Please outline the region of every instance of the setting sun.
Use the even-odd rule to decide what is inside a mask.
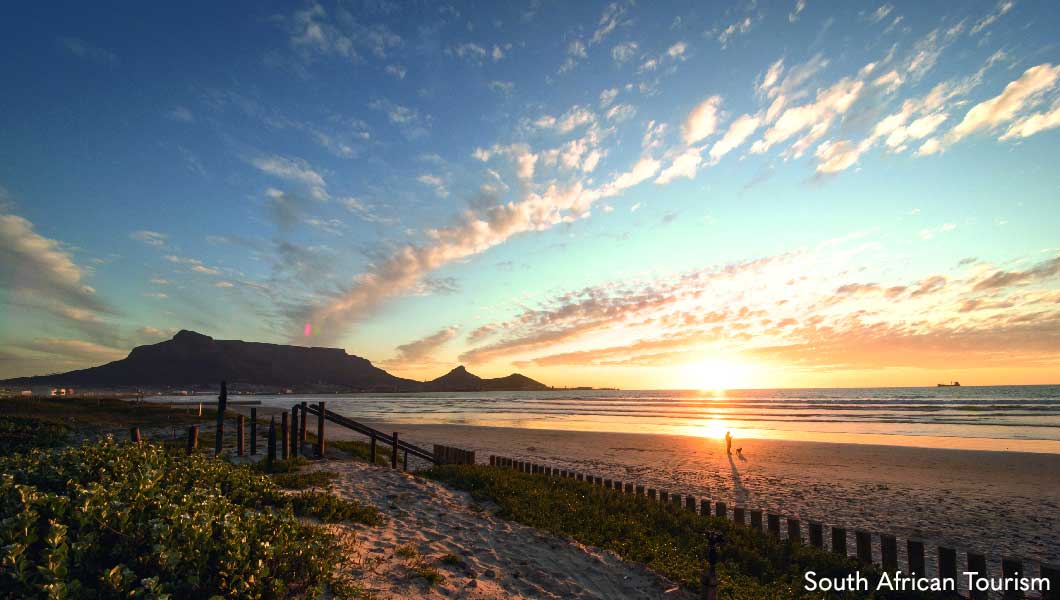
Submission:
[[[680,379],[683,382],[681,388],[719,392],[724,390],[751,387],[750,378],[751,367],[745,364],[725,359],[708,358],[695,363],[691,363],[681,368]]]

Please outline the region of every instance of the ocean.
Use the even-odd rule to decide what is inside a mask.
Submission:
[[[1060,451],[1060,385],[1032,386],[980,386],[916,388],[848,388],[700,391],[555,390],[542,392],[513,392],[362,394],[257,396],[266,406],[288,406],[296,402],[326,400],[329,409],[355,419],[396,424],[445,424],[567,430],[674,434],[721,438],[728,431],[737,437],[907,445],[977,449]]]

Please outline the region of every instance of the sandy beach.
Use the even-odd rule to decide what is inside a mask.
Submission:
[[[809,520],[913,538],[957,548],[959,552],[975,551],[1055,564],[1060,561],[1060,543],[1054,535],[1060,528],[1060,459],[1059,455],[740,439],[733,446],[743,448],[744,459],[726,456],[722,440],[677,436],[579,432],[442,425],[394,425],[374,423],[380,430],[401,432],[403,439],[429,447],[436,442],[477,450],[480,463],[493,454],[534,461],[707,498]],[[328,437],[356,437],[329,424]]]
[[[459,598],[476,599],[551,598],[608,599],[659,598],[690,599],[686,592],[643,567],[623,561],[611,553],[601,551],[493,516],[493,506],[476,504],[467,493],[455,491],[433,481],[361,462],[331,460],[315,463],[311,468],[329,470],[337,475],[331,486],[333,493],[376,506],[387,518],[382,526],[332,526],[344,544],[341,571],[373,598]],[[421,565],[436,569],[444,579],[431,587],[413,571]],[[454,557],[447,561],[439,560],[448,554]]]

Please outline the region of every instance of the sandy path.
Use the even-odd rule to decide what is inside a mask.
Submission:
[[[442,425],[379,425],[385,431],[397,430],[411,443],[447,443],[478,451],[480,462],[491,453],[553,465],[713,499],[823,523],[917,538],[967,551],[983,552],[992,558],[1003,555],[1060,564],[1060,463],[1059,455],[763,440],[737,440],[733,447],[742,447],[746,460],[726,456],[723,441],[681,436],[584,432]],[[329,435],[345,435],[337,427],[329,430]],[[853,535],[847,536],[853,554]],[[899,551],[904,561],[904,540]]]
[[[466,598],[470,599],[513,598],[690,598],[681,590],[666,592],[676,587],[643,567],[624,562],[611,553],[591,549],[558,537],[495,517],[492,508],[476,506],[468,495],[429,480],[359,462],[331,460],[311,467],[336,472],[333,493],[377,506],[387,517],[387,523],[377,527],[357,526],[344,551],[346,561],[343,567],[361,587],[381,598]],[[418,565],[436,568],[446,579],[433,587],[411,570]],[[410,545],[416,549],[417,557],[403,558],[394,552]],[[463,564],[452,566],[438,560],[448,553],[460,558]]]

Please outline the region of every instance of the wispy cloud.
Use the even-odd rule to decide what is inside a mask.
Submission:
[[[79,38],[73,37],[59,37],[57,40],[61,48],[70,54],[80,59],[85,60],[106,66],[115,66],[118,62],[118,58],[116,54],[110,51],[91,44]]]

